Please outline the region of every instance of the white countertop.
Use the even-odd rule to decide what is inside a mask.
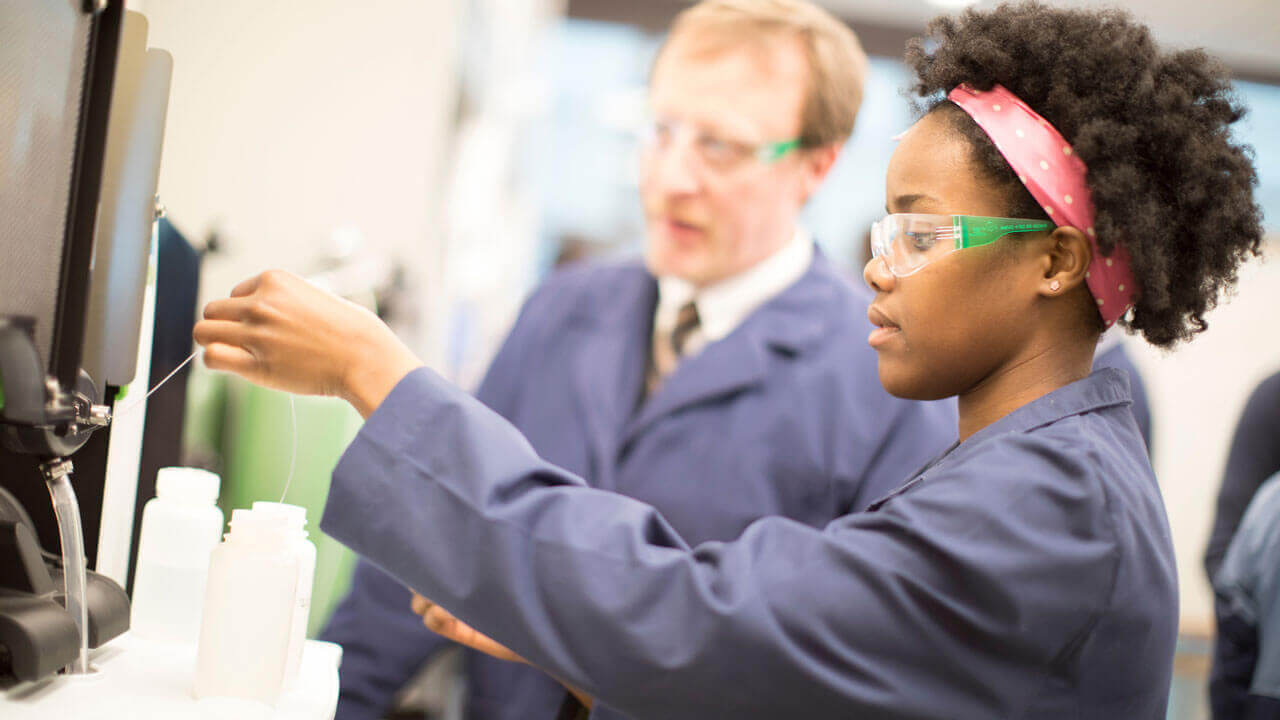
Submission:
[[[333,720],[338,697],[338,669],[342,652],[338,645],[310,640],[306,643],[296,685],[283,695],[276,709],[254,702],[212,698],[197,701],[192,694],[195,659],[195,647],[144,641],[127,633],[90,653],[90,664],[98,671],[88,676],[60,676],[38,683],[25,683],[0,693],[0,716],[7,720],[49,720],[53,718],[93,718],[97,720],[278,720]]]

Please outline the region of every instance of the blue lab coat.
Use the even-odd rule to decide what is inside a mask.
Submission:
[[[1150,457],[1152,453],[1152,442],[1153,424],[1151,410],[1144,382],[1140,373],[1127,352],[1123,344],[1117,344],[1095,356],[1093,369],[1114,368],[1125,371],[1128,377],[1132,401],[1131,408]]]
[[[1210,685],[1210,703],[1215,720],[1275,720],[1280,717],[1280,561],[1280,477],[1279,473],[1261,485],[1248,507],[1214,580],[1217,629]]]
[[[656,282],[639,263],[571,269],[553,276],[527,303],[476,395],[480,400],[516,426],[542,457],[601,488],[622,493],[657,508],[681,537],[691,544],[735,538],[760,516],[781,515],[818,529],[837,516],[866,507],[955,439],[955,403],[910,403],[888,396],[879,384],[874,351],[866,345],[868,292],[848,285],[819,253],[802,278],[754,312],[732,333],[681,364],[656,394],[640,407],[657,290]],[[410,613],[406,588],[364,561],[356,569],[352,588],[322,636],[345,646],[338,720],[378,718],[393,695],[443,642]],[[539,670],[473,653],[468,656],[469,717],[479,720],[553,720],[565,689]]]
[[[328,533],[545,670],[597,697],[598,716],[661,720],[832,718],[984,720],[995,718],[1156,720],[1165,716],[1178,618],[1174,555],[1163,503],[1132,414],[1126,377],[1108,368],[1029,403],[957,444],[885,499],[818,528],[778,516],[756,520],[734,541],[692,543],[647,502],[588,486],[546,460],[505,420],[424,368],[408,374],[369,419],[336,468],[321,526]]]

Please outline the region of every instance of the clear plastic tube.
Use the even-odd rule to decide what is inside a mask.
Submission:
[[[86,564],[81,517],[76,496],[70,482],[68,473],[52,478],[47,483],[58,525],[62,556],[66,609],[72,617],[79,632],[80,644],[78,656],[66,670],[72,674],[88,673],[88,616],[86,598]]]

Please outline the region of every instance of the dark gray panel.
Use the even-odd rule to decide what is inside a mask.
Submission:
[[[5,0],[0,12],[0,313],[35,317],[36,346],[46,364],[50,354],[80,108],[87,58],[90,16],[82,12],[80,4],[69,0]]]

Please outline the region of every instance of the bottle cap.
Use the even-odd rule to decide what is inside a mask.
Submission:
[[[158,470],[156,482],[156,493],[158,497],[209,503],[214,503],[218,498],[220,487],[220,477],[212,472],[196,468],[174,467],[166,467]]]
[[[234,540],[259,541],[266,540],[274,542],[287,542],[287,538],[291,529],[288,519],[283,515],[247,509],[234,509],[229,523],[230,531],[227,535],[228,539]]]
[[[285,503],[262,501],[255,501],[252,505],[252,511],[278,515],[287,520],[291,529],[302,530],[306,527],[306,508],[299,506]]]

